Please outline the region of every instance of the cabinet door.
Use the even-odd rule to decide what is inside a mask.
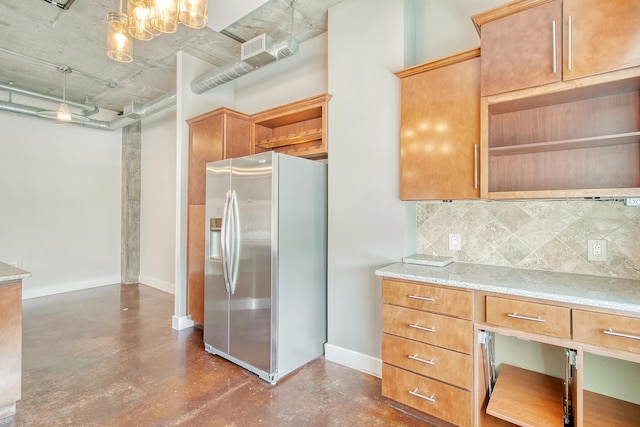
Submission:
[[[206,163],[223,159],[223,133],[224,129],[223,122],[223,115],[217,114],[213,116],[190,124],[189,168],[188,187],[188,192],[189,204],[200,205],[205,205],[206,167]]]
[[[240,157],[252,154],[251,150],[252,146],[250,136],[250,129],[248,117],[240,117],[229,113],[225,115],[224,140],[224,158],[226,159]]]
[[[495,20],[482,25],[482,43],[481,92],[483,96],[511,91],[558,81],[562,80],[561,56],[562,52],[562,0],[556,0]],[[555,23],[555,38],[553,28]],[[600,0],[592,0],[596,3]]]
[[[480,135],[479,76],[479,57],[402,78],[401,83],[401,181],[400,196],[401,200],[458,199],[471,199],[479,197],[477,160],[477,153]]]
[[[564,55],[564,80],[569,80],[581,77],[640,65],[640,2],[636,0],[564,0],[564,24],[566,33]],[[571,31],[569,32],[569,19],[571,19]],[[483,33],[483,57],[484,55],[484,37]],[[572,37],[569,45],[569,33]]]
[[[205,233],[205,205],[189,205],[188,216],[188,228],[187,233],[188,237],[187,248],[187,288],[188,312],[194,322],[204,325],[204,283]]]
[[[4,411],[4,415],[11,415],[15,412],[6,407],[21,399],[22,356],[22,285],[20,280],[9,282],[5,282],[0,285],[0,321],[2,325],[0,329],[0,414]]]

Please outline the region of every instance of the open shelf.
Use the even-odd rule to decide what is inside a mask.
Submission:
[[[483,98],[482,116],[484,129],[482,137],[481,190],[483,197],[494,199],[527,198],[604,197],[631,197],[640,192],[640,66],[632,69],[579,79],[572,82],[560,82]]]
[[[327,135],[327,104],[331,97],[328,93],[288,104],[257,113],[251,116],[251,137],[256,153],[272,150],[281,153],[297,156],[317,159],[326,158],[328,154]]]
[[[564,427],[563,399],[563,381],[564,380],[502,363],[496,384],[487,407],[487,414],[521,426],[550,426]]]
[[[262,140],[256,142],[255,145],[266,149],[270,149],[283,146],[301,144],[318,140],[322,140],[323,136],[322,130],[312,129],[311,130],[285,136],[274,137]]]
[[[580,149],[598,147],[627,144],[640,143],[640,131],[636,132],[631,132],[620,134],[616,134],[593,137],[578,138],[554,141],[495,147],[488,148],[490,155],[496,156],[535,153],[556,151]]]
[[[637,426],[640,422],[640,405],[624,401],[585,390],[583,395],[584,409],[584,417],[583,426],[598,427],[602,426],[613,427],[626,427]]]

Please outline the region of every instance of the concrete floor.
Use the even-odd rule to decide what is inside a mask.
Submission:
[[[425,424],[391,407],[380,394],[380,379],[321,359],[316,360],[271,386],[239,367],[203,350],[201,329],[192,329],[179,332],[172,330],[173,296],[143,285],[115,285],[23,301],[23,366],[22,399],[18,402],[16,416],[0,421],[0,427],[17,426],[175,426],[416,426]]]

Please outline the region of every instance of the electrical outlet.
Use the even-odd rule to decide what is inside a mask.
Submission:
[[[606,240],[588,240],[588,261],[607,261],[607,244]]]
[[[449,250],[456,251],[461,250],[462,245],[461,242],[461,237],[459,233],[449,233],[448,238],[449,236]]]

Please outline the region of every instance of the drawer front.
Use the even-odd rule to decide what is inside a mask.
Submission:
[[[472,292],[410,282],[401,282],[388,279],[383,279],[383,302],[412,308],[431,311],[468,319],[472,319]]]
[[[468,354],[470,354],[473,346],[473,325],[471,321],[395,306],[383,303],[383,331],[390,334],[399,336]]]
[[[382,371],[382,395],[451,423],[463,427],[468,427],[472,425],[472,400],[471,393],[457,388],[392,366],[387,364],[383,364]]]
[[[493,325],[502,326],[518,330],[552,336],[563,338],[571,338],[571,326],[570,309],[565,307],[558,307],[545,304],[520,301],[502,298],[492,297],[488,296],[486,299],[486,322]]]
[[[574,340],[589,344],[636,353],[640,353],[640,319],[578,310],[573,310],[573,317]]]
[[[382,358],[383,362],[463,388],[471,391],[472,385],[472,356],[391,335],[383,334],[382,343]]]

